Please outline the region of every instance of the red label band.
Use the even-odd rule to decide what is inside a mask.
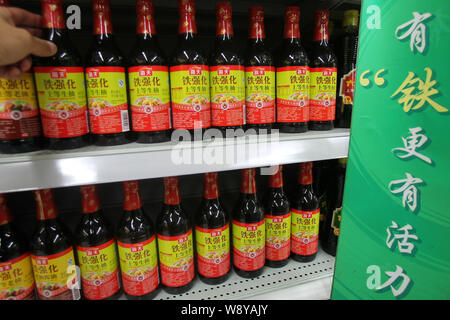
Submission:
[[[352,104],[354,99],[355,82],[356,70],[357,69],[352,69],[351,71],[343,76],[340,81],[340,89],[339,94],[343,99],[343,104]]]
[[[309,101],[300,100],[296,101],[281,99],[277,99],[277,122],[290,123],[304,122],[308,122],[310,117],[310,110]]]
[[[233,249],[233,263],[236,268],[247,271],[252,271],[257,270],[263,267],[265,263],[265,247],[257,253],[252,253],[254,252],[249,253],[243,252],[234,248]]]
[[[226,102],[218,103],[211,103],[212,121],[212,126],[234,126],[243,125],[244,121],[244,109],[245,101],[239,101],[241,102],[231,103]]]
[[[13,140],[41,136],[41,128],[39,119],[38,115],[33,116],[29,117],[20,118],[23,116],[23,111],[21,114],[17,113],[16,114],[12,113],[9,115],[10,119],[5,119],[2,115],[5,113],[0,113],[0,140]],[[11,117],[19,118],[18,120],[11,119]]]
[[[158,269],[154,268],[150,273],[142,274],[144,275],[131,276],[123,272],[122,273],[122,282],[124,290],[127,294],[134,296],[140,296],[151,292],[157,288],[159,284]]]
[[[156,106],[136,106],[132,105],[131,107],[132,123],[133,131],[151,131],[166,130],[170,129],[170,103],[165,104]]]
[[[173,123],[174,129],[186,129],[207,128],[211,126],[211,114],[210,103],[193,105],[180,104],[176,103],[172,103]]]
[[[275,102],[274,100],[266,102],[261,101],[255,102],[246,102],[246,122],[249,124],[272,123],[275,122]]]
[[[331,102],[327,101],[329,100],[319,101],[315,100],[311,100],[310,117],[310,121],[331,121],[335,119],[335,99]]]
[[[51,138],[64,138],[80,136],[89,133],[87,110],[86,106],[85,106],[75,111],[71,111],[61,110],[57,113],[41,109],[41,118],[44,136]]]
[[[198,271],[202,276],[213,278],[222,276],[226,274],[230,269],[230,253],[228,252],[225,256],[219,259],[207,259],[198,254],[197,255]]]
[[[120,132],[129,131],[122,129],[128,125],[129,125],[128,119],[128,109],[127,104],[124,104],[108,109],[93,108],[89,110],[91,132],[95,134],[120,133]]]

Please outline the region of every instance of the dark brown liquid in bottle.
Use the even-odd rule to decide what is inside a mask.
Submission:
[[[22,235],[16,230],[15,226],[11,223],[12,221],[6,202],[6,196],[0,193],[0,263],[8,262],[18,258],[25,254],[29,254],[28,246],[25,241]],[[0,300],[6,300],[17,297],[17,295],[22,294],[21,289],[15,290],[0,298]],[[35,300],[35,290],[22,299],[23,300]]]
[[[46,12],[50,9],[48,4],[42,1],[44,22],[42,39],[51,41],[56,44],[58,50],[56,54],[50,57],[36,57],[34,65],[36,67],[82,67],[83,63],[80,54],[69,36],[67,29],[62,27],[62,24],[54,21],[51,19],[62,19],[64,22],[64,17],[62,11],[62,3],[49,5],[52,6],[57,6],[56,12],[60,11],[60,15],[56,17]],[[45,148],[56,150],[72,149],[79,148],[88,145],[90,142],[89,134],[84,134],[79,136],[58,138],[50,137],[44,137]],[[53,27],[49,27],[49,25],[53,25]],[[44,20],[49,19],[49,21]]]
[[[217,29],[216,32],[216,37],[213,51],[210,56],[209,61],[210,67],[217,66],[228,66],[226,65],[240,66],[244,66],[244,60],[233,40],[233,32],[231,20],[231,3],[227,1],[216,2]],[[243,129],[243,125],[238,125],[230,126],[224,125],[226,126],[213,126],[217,129],[221,131],[224,137],[226,136],[226,130],[229,129],[234,130]],[[241,78],[236,80],[240,82]],[[228,15],[225,18],[224,15]]]
[[[168,62],[159,45],[153,22],[150,21],[154,19],[153,7],[150,1],[138,2],[137,12],[138,10],[138,23],[142,23],[146,26],[139,26],[136,38],[136,42],[129,56],[128,67],[138,66],[167,66]],[[134,131],[138,143],[152,143],[165,142],[170,140],[171,129],[167,130],[147,131]]]
[[[233,218],[235,221],[243,223],[257,223],[265,220],[263,208],[258,199],[256,191],[255,173],[255,169],[245,169],[241,172],[243,172],[242,179],[249,180],[247,186],[252,186],[248,188],[241,187],[241,191],[240,198],[236,207],[234,211]],[[258,276],[262,274],[264,265],[258,269],[249,271],[240,269],[234,265],[234,269],[237,274],[242,277],[247,278],[253,278]],[[245,170],[249,171],[246,174]],[[243,185],[246,182],[242,181]]]
[[[311,68],[322,68],[324,67],[337,68],[337,59],[329,43],[328,36],[328,20],[322,24],[318,23],[318,19],[321,19],[322,11],[324,10],[319,10],[321,11],[316,12],[315,22],[316,34],[319,34],[314,39],[312,52],[309,56],[310,58]],[[309,121],[309,130],[330,130],[334,128],[333,120],[327,121]],[[329,13],[326,11],[329,18]]]
[[[77,259],[75,254],[75,250],[73,245],[71,233],[67,227],[58,221],[56,207],[53,201],[52,190],[48,189],[46,190],[42,190],[34,191],[34,196],[36,201],[37,215],[37,223],[34,231],[31,237],[30,244],[31,253],[35,256],[40,257],[45,257],[64,252],[67,250],[73,251],[75,261],[71,261],[73,265],[77,264]],[[38,293],[38,299],[47,300],[75,300],[75,296],[79,299],[80,292],[76,293],[75,291],[80,289],[69,289],[58,296],[48,297],[43,296]]]
[[[283,185],[282,166],[280,166],[279,171],[275,175],[270,177],[270,186],[265,201],[265,215],[276,216],[284,216],[290,212],[290,205],[286,193],[284,192]],[[271,260],[266,256],[266,260],[265,265],[276,268],[282,267],[286,265],[289,261],[289,256],[282,260]],[[287,235],[290,237],[290,234]],[[266,250],[267,253],[267,247]]]
[[[126,63],[125,59],[119,47],[117,46],[112,29],[110,15],[106,12],[110,10],[109,0],[93,0],[93,6],[101,5],[103,13],[97,12],[94,9],[94,14],[102,15],[102,19],[99,19],[104,25],[101,32],[94,34],[92,44],[86,59],[86,67],[125,67]],[[92,134],[91,133],[94,145],[104,146],[119,145],[128,143],[133,141],[134,137],[133,132],[127,131],[129,132],[107,133]],[[130,111],[128,107],[128,112],[130,115]]]
[[[79,223],[76,228],[75,235],[76,247],[88,248],[100,246],[111,241],[111,240],[115,241],[113,235],[109,222],[103,217],[103,213],[98,198],[96,188],[95,186],[81,186],[82,202],[82,215]],[[108,297],[104,298],[104,300],[116,300],[121,294],[120,283],[119,285],[119,289]],[[113,256],[109,256],[108,259],[114,258],[117,259],[117,252]],[[87,299],[86,294],[86,288],[84,288],[83,292],[86,299]],[[119,263],[117,260],[117,266]],[[106,286],[110,286],[107,283]]]
[[[142,205],[139,194],[138,187],[134,190],[129,186],[130,182],[124,182],[124,211],[117,227],[116,236],[117,240],[126,244],[137,244],[150,240],[155,234],[155,229],[151,220],[147,216]],[[126,288],[124,287],[126,297],[130,300],[150,300],[156,297],[160,290],[160,285],[157,288],[145,294],[137,296],[138,295],[131,295],[126,292]],[[126,199],[127,195],[136,200],[135,205],[127,203]],[[137,185],[138,182],[132,182]]]
[[[163,236],[170,237],[183,235],[192,230],[189,219],[185,212],[180,205],[180,200],[178,188],[178,182],[172,179],[179,179],[175,177],[164,178],[165,182],[165,198],[162,210],[157,219],[157,234]],[[183,285],[175,287],[168,286],[163,284],[163,287],[166,292],[170,294],[181,294],[187,292],[193,287],[194,277],[191,281]]]
[[[250,30],[250,33],[247,46],[245,53],[244,60],[245,67],[251,67],[262,66],[264,67],[275,66],[275,63],[271,53],[266,46],[265,42],[265,38],[264,25],[262,21],[260,25],[262,29],[260,34],[257,30]],[[265,132],[269,134],[273,126],[273,123],[252,123],[245,126],[246,130],[252,129],[255,130],[257,134],[263,133]],[[250,7],[250,15],[254,15],[255,11],[263,11],[262,7]]]
[[[309,68],[309,59],[301,43],[299,25],[299,19],[300,11],[298,7],[290,7],[286,9],[285,28],[285,33],[281,48],[279,48],[279,53],[277,61],[277,68],[284,67],[304,66]],[[300,133],[308,131],[308,122],[278,122],[277,126],[281,132],[288,133]],[[291,19],[295,19],[294,23]]]
[[[309,183],[303,184],[299,182],[297,193],[292,204],[292,208],[301,211],[313,211],[319,209],[319,201],[314,192],[313,187],[312,181]],[[306,255],[297,254],[291,251],[291,256],[295,261],[302,262],[309,262],[314,260],[316,256],[317,250],[314,254]],[[313,175],[308,169],[304,170],[300,169],[300,175]],[[301,168],[302,163],[299,167]]]
[[[218,229],[230,225],[230,218],[227,212],[223,208],[220,202],[219,197],[217,179],[217,173],[208,173],[204,175],[204,194],[199,215],[196,218],[196,226],[205,229]],[[223,283],[228,279],[230,269],[223,275],[216,277],[209,277],[202,275],[199,271],[199,278],[204,282],[211,285]],[[230,248],[230,244],[228,241],[228,249]],[[230,259],[229,255],[227,259]]]

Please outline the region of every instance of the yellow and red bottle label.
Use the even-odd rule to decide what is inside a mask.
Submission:
[[[132,125],[133,131],[150,131],[167,130],[171,128],[169,76],[168,67],[164,66],[135,66],[128,69]]]
[[[340,85],[339,94],[342,98],[343,105],[348,104],[353,104],[355,85],[356,85],[355,81],[356,75],[356,69],[352,69],[351,71],[341,77],[340,81]]]
[[[74,254],[72,247],[69,248],[59,253],[47,256],[39,256],[31,255],[33,270],[36,283],[37,291],[41,300],[75,300],[80,298],[77,291],[69,289],[68,285],[73,284],[72,279],[76,281],[76,272]]]
[[[90,125],[92,134],[104,134],[125,132],[130,130],[130,123],[129,119],[125,67],[90,67],[86,69],[86,78]]]
[[[241,270],[252,271],[262,268],[265,262],[265,219],[257,223],[244,223],[233,220],[232,230],[233,238],[233,260],[234,266]]]
[[[26,72],[19,80],[7,80],[0,77],[0,139],[5,140],[11,140],[27,138],[39,136],[41,132],[38,107],[35,90],[34,81],[31,72]]]
[[[220,66],[214,66],[210,67],[211,99],[212,125],[215,126],[236,126],[244,124],[245,85],[245,76],[244,67],[236,65],[224,65]]]
[[[185,129],[204,128],[211,127],[210,88],[209,67],[205,65],[179,65],[170,67],[170,76],[171,90],[173,125],[173,129]]]
[[[269,66],[260,66],[256,67],[245,67],[246,89],[246,123],[252,124],[269,123],[275,122],[275,104],[276,84],[275,67]]]
[[[291,213],[287,213],[289,214],[279,216],[265,215],[266,237],[266,259],[273,261],[278,261],[283,260],[288,258],[290,254],[290,242],[291,220]]]
[[[34,298],[34,292],[35,284],[33,275],[30,255],[26,253],[17,258],[6,262],[0,262],[0,300],[28,300]]]
[[[118,241],[118,246],[123,287],[125,292],[130,295],[139,296],[149,293],[156,289],[159,284],[157,251],[156,244],[156,237],[152,236],[151,238],[144,242],[128,244]]]
[[[291,209],[292,216],[291,235],[291,251],[296,254],[301,255],[311,255],[317,252],[318,248],[319,225],[320,217],[320,209],[312,211],[302,211],[294,209]]]
[[[310,121],[330,121],[335,119],[336,94],[337,76],[337,68],[311,68],[310,79],[311,77],[310,88]]]
[[[107,298],[113,295],[119,290],[120,286],[119,282],[118,263],[115,240],[113,239],[99,246],[91,247],[83,247],[77,246],[78,258],[80,266],[84,297],[90,300],[97,300]]]
[[[51,138],[66,138],[80,136],[89,133],[86,94],[84,72],[83,67],[35,67],[34,69],[41,116],[44,136]]]
[[[310,111],[309,102],[310,80],[310,69],[306,66],[292,66],[286,67],[277,68],[277,72],[276,76],[277,80],[277,122],[305,122],[309,121]]]
[[[180,236],[172,236],[172,237],[157,235],[161,273],[161,280],[164,285],[171,287],[177,287],[185,285],[193,280],[195,273],[194,266],[192,230],[188,230],[190,231]]]
[[[230,269],[230,239],[229,224],[221,228],[208,229],[197,227],[195,228],[196,234],[196,247],[197,251],[198,273],[204,276],[212,278],[215,277],[219,277],[226,274]]]

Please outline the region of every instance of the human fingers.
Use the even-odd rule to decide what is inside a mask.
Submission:
[[[0,77],[6,79],[11,80],[15,80],[19,79],[22,75],[22,72],[19,67],[18,67],[14,65],[13,66],[9,66],[1,68],[3,69],[0,73]]]
[[[20,62],[18,63],[19,69],[20,67],[21,72],[25,72],[29,71],[32,65],[32,60],[30,56],[28,56]]]
[[[52,56],[57,53],[57,48],[55,44],[53,42],[41,39],[37,37],[31,36],[30,45],[30,53],[37,56],[42,57],[48,57]]]

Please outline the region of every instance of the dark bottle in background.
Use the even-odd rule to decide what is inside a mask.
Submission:
[[[151,219],[149,219],[144,211],[142,201],[139,192],[139,185],[138,181],[127,181],[123,183],[124,198],[123,207],[123,213],[119,222],[116,233],[116,237],[118,245],[123,288],[126,295],[129,300],[148,300],[152,299],[158,294],[159,290],[158,255],[156,243],[156,232]]]
[[[84,299],[93,300],[115,300],[121,295],[119,273],[119,265],[116,244],[111,227],[108,222],[104,217],[98,197],[96,186],[91,185],[80,187],[82,198],[82,215],[79,223],[76,228],[75,235],[77,253],[81,274]]]
[[[266,260],[265,264],[270,267],[283,267],[288,263],[290,254],[290,240],[291,218],[290,207],[288,198],[283,189],[283,179],[282,166],[280,165],[278,170],[275,174],[270,176],[269,181],[269,190],[265,200],[265,217],[266,239]]]
[[[265,262],[265,222],[264,211],[258,199],[257,194],[255,176],[255,168],[250,169],[243,169],[241,172],[241,194],[233,215],[232,226],[233,262],[235,272],[240,276],[246,278],[251,278],[256,277],[262,274]]]
[[[130,122],[126,78],[125,59],[120,49],[117,45],[114,37],[111,17],[110,0],[92,0],[92,5],[94,21],[93,28],[93,39],[91,47],[87,56],[85,73],[89,111],[89,117],[90,127],[94,144],[102,146],[121,145],[132,141],[133,136],[130,130]]]
[[[266,46],[265,40],[264,17],[264,11],[262,6],[253,6],[249,8],[249,37],[244,59],[245,61],[246,95],[246,129],[253,129],[257,133],[270,132],[276,120],[275,96],[276,90],[275,62],[270,51]]]
[[[335,119],[336,93],[337,79],[337,59],[329,43],[328,27],[329,17],[329,12],[326,10],[319,10],[315,12],[313,46],[310,56],[310,117],[309,130],[329,130],[333,129],[333,122]]]
[[[0,194],[0,300],[35,300],[35,286],[30,255],[27,244],[22,236],[16,229],[12,222],[12,218],[7,203],[7,198],[5,194]]]
[[[209,58],[210,72],[211,98],[211,104],[212,126],[222,131],[222,134],[226,135],[226,129],[243,129],[244,120],[245,116],[244,112],[245,96],[245,81],[244,62],[241,56],[238,48],[233,40],[232,9],[230,1],[220,1],[216,3],[216,16],[217,22],[216,33],[216,37],[213,51]]]
[[[292,222],[291,229],[291,256],[295,261],[302,262],[309,262],[314,260],[318,250],[319,225],[320,215],[319,202],[313,189],[312,162],[300,163],[298,186],[297,194],[291,206],[291,218]]]
[[[71,40],[66,27],[61,0],[41,0],[43,38],[55,43],[58,49],[57,53],[50,57],[35,57],[34,74],[44,137],[45,137],[45,147],[51,149],[73,149],[89,145],[89,132],[84,70],[82,59],[75,45]]]
[[[217,173],[204,173],[204,186],[203,197],[200,211],[196,218],[196,224],[195,228],[196,242],[197,259],[199,278],[204,282],[208,284],[218,284],[222,283],[228,279],[230,268],[230,217],[224,210],[219,200],[218,177]]]
[[[37,217],[37,223],[34,231],[31,237],[30,246],[33,270],[36,284],[38,300],[79,300],[81,296],[80,290],[81,286],[77,269],[77,262],[75,258],[74,249],[70,231],[62,224],[57,220],[58,212],[53,199],[52,189],[37,190],[33,192],[36,203]]]
[[[333,160],[323,160],[321,161],[315,161],[313,167],[313,189],[318,199],[320,208],[319,239],[320,241],[325,235],[323,231],[327,212],[328,208],[328,189],[331,182],[330,178],[332,171],[332,166]]]
[[[347,157],[334,161],[333,171],[328,188],[328,208],[324,223],[324,227],[323,229],[324,235],[320,237],[322,247],[324,251],[331,255],[336,256],[336,252],[340,228],[344,187],[347,162]]]
[[[285,21],[284,38],[277,59],[276,80],[277,78],[277,125],[281,132],[292,133],[306,132],[308,129],[308,123],[310,115],[309,98],[309,89],[310,76],[309,59],[301,43],[300,32],[300,7],[287,7],[285,11]]]
[[[211,126],[210,90],[209,75],[209,68],[207,58],[201,49],[198,37],[195,16],[195,7],[194,0],[178,0],[179,21],[178,30],[178,37],[176,47],[170,61],[171,104],[172,108],[172,121],[174,129],[187,129],[196,140],[194,133],[194,129],[203,131]]]
[[[137,29],[136,42],[129,56],[128,63],[128,79],[129,87],[132,123],[132,129],[136,136],[138,143],[153,143],[169,141],[171,128],[169,74],[168,62],[161,49],[157,38],[154,17],[153,0],[136,0],[137,20]]]
[[[161,280],[164,290],[171,294],[180,294],[186,292],[192,288],[195,275],[192,229],[187,215],[180,205],[181,202],[178,187],[178,177],[166,177],[164,180],[164,202],[162,210],[157,219],[157,233],[159,257],[161,272]]]
[[[336,108],[336,127],[350,128],[353,106],[356,72],[356,66],[358,42],[358,30],[359,12],[356,10],[346,10],[344,13],[344,18],[343,23],[344,33],[340,42],[342,47],[339,58],[340,67],[338,71],[338,94]]]

